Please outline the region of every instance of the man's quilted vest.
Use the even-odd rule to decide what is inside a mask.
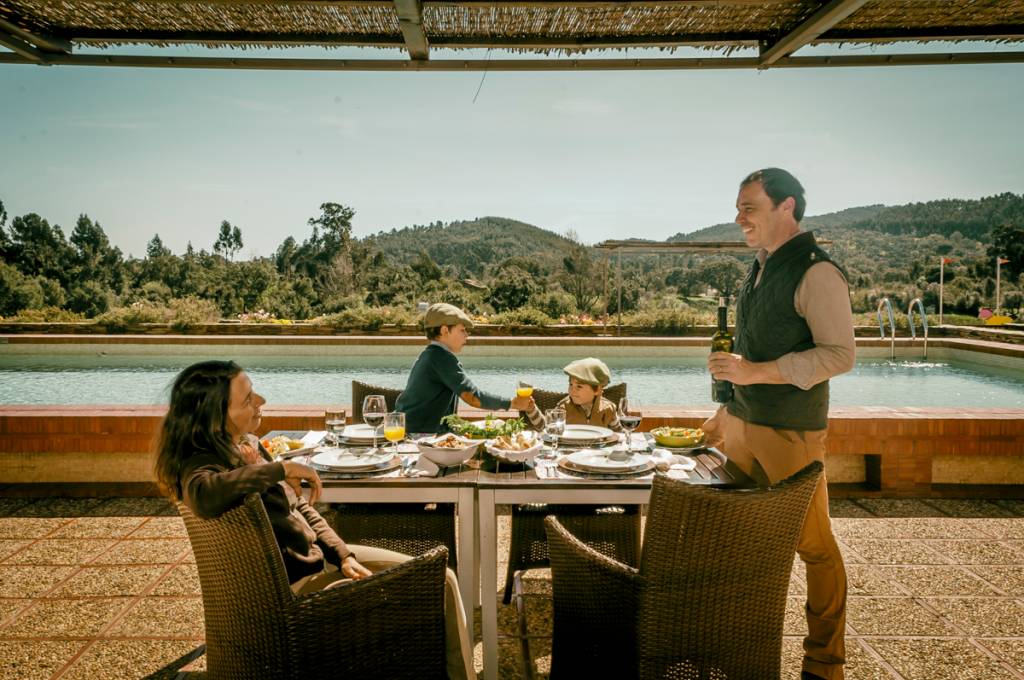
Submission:
[[[766,259],[760,283],[755,287],[761,264],[756,260],[744,281],[739,295],[737,309],[735,352],[754,362],[773,361],[785,354],[815,347],[810,329],[805,320],[797,314],[794,304],[795,291],[809,267],[821,261],[831,261],[830,256],[818,247],[812,232],[802,232],[788,241]],[[806,430],[826,429],[828,421],[829,387],[827,379],[807,390],[788,384],[735,385],[734,398],[727,406],[729,413],[746,421],[781,429]]]

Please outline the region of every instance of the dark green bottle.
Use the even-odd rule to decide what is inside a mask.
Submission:
[[[727,303],[725,297],[720,297],[718,309],[718,323],[716,333],[712,336],[711,345],[711,352],[733,352],[733,338],[728,329],[727,316]],[[713,379],[712,388],[712,399],[718,403],[727,403],[733,399],[733,384],[729,381]]]

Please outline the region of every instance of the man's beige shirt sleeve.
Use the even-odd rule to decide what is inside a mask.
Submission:
[[[811,331],[815,347],[804,351],[785,354],[776,361],[783,380],[800,388],[806,390],[821,382],[852,369],[855,359],[855,345],[851,307],[847,282],[837,267],[827,262],[821,262],[809,267],[794,295],[795,311],[805,319]]]

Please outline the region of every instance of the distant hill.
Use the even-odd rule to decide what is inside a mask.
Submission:
[[[550,231],[512,219],[489,216],[467,221],[459,221],[446,224],[439,222],[430,225],[409,227],[375,234],[364,239],[366,245],[379,249],[401,263],[408,264],[418,258],[421,252],[426,252],[438,265],[451,267],[465,275],[480,276],[488,265],[495,265],[511,257],[525,257],[534,261],[544,270],[558,264],[571,243],[567,238]]]
[[[888,208],[883,205],[873,205],[846,209],[841,211],[814,216],[807,216],[802,223],[803,228],[819,230],[834,227],[845,227],[870,221]],[[738,226],[734,223],[724,223],[715,225],[684,234],[680,233],[668,238],[667,242],[710,241],[718,241],[741,240],[742,236]]]
[[[859,231],[871,230],[893,235],[921,237],[932,235],[950,237],[958,232],[964,237],[977,241],[986,241],[993,227],[1003,224],[1024,224],[1024,196],[1008,192],[979,199],[947,199],[896,206],[873,205],[852,208],[833,213],[806,217],[802,223],[803,228],[818,230],[826,236],[848,229]],[[739,240],[741,236],[737,225],[730,223],[714,225],[685,234],[681,233],[668,238],[668,242]]]

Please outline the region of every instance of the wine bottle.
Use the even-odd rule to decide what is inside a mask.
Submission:
[[[732,352],[733,346],[733,338],[728,329],[727,316],[727,303],[725,297],[720,297],[718,309],[718,323],[716,333],[712,336],[711,345],[711,352]],[[730,381],[712,379],[712,399],[718,403],[727,403],[733,399],[733,385]]]

